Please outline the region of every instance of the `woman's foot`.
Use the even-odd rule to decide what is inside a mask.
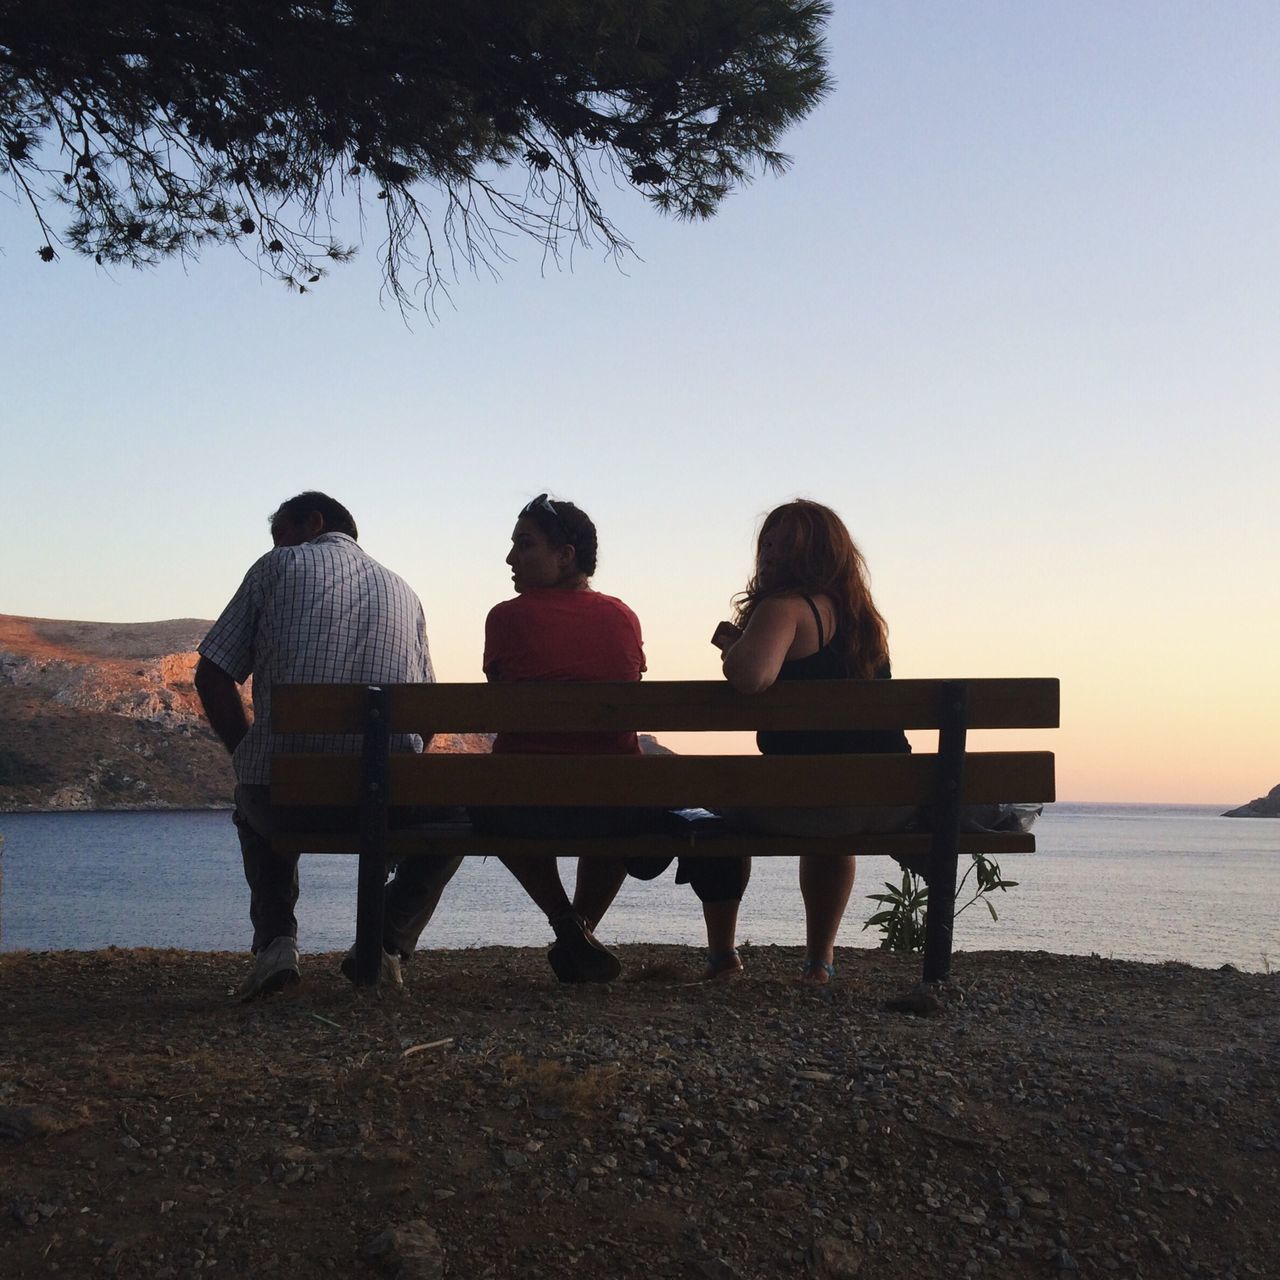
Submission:
[[[723,952],[709,952],[706,967],[703,974],[703,980],[708,981],[735,976],[743,971],[743,963],[736,948]]]
[[[800,979],[800,984],[825,986],[834,979],[835,973],[834,963],[807,957],[804,963]]]

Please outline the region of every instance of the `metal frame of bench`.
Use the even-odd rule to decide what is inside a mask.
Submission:
[[[1059,724],[1059,691],[1057,679],[832,681],[777,685],[759,695],[740,695],[723,682],[649,682],[630,684],[279,685],[272,690],[275,732],[362,734],[362,755],[279,754],[272,762],[272,800],[279,805],[347,805],[360,811],[358,831],[281,833],[272,844],[291,851],[358,853],[356,983],[374,985],[380,971],[384,888],[388,861],[420,853],[522,855],[543,854],[624,856],[696,848],[699,855],[889,854],[924,876],[929,887],[923,978],[933,983],[950,976],[958,860],[961,853],[1034,851],[1034,836],[1018,833],[960,834],[962,803],[1054,799],[1053,756],[1046,752],[967,752],[968,728],[1049,728]],[[930,832],[816,838],[728,833],[545,840],[478,836],[464,823],[437,823],[392,832],[388,820],[392,804],[494,804],[497,794],[509,804],[686,806],[927,805],[931,818]],[[761,729],[938,729],[937,755],[719,756],[500,756],[391,753],[393,733],[734,730]],[[583,771],[593,773],[595,786],[584,790]]]

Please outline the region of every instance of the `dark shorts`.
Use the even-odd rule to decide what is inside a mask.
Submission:
[[[655,833],[666,829],[665,810],[644,808],[602,807],[504,806],[470,808],[469,814],[474,830],[481,835],[541,838],[600,838]],[[681,856],[677,870],[676,883],[688,883],[702,902],[737,901],[742,897],[744,862],[743,858]],[[651,881],[664,873],[678,855],[623,859],[629,876]]]
[[[662,810],[620,807],[485,806],[469,808],[468,813],[474,830],[481,835],[539,838],[592,838],[644,834],[661,830]]]

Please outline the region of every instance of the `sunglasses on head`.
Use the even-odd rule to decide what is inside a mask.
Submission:
[[[524,506],[519,514],[519,518],[525,518],[540,512],[545,512],[551,516],[559,533],[566,541],[572,544],[572,539],[562,517],[546,493],[537,496]]]
[[[547,512],[559,523],[560,515],[546,493],[542,493],[526,504],[519,513],[519,518],[524,518],[539,510]]]

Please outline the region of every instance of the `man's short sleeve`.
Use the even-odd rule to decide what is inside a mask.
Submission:
[[[267,557],[263,557],[250,568],[237,591],[199,646],[198,653],[225,672],[238,683],[243,683],[254,671],[254,639],[263,603],[263,579]]]
[[[418,673],[412,678],[414,682],[435,683],[435,676],[431,658],[423,608],[419,600],[417,607],[416,632],[418,648]]]

